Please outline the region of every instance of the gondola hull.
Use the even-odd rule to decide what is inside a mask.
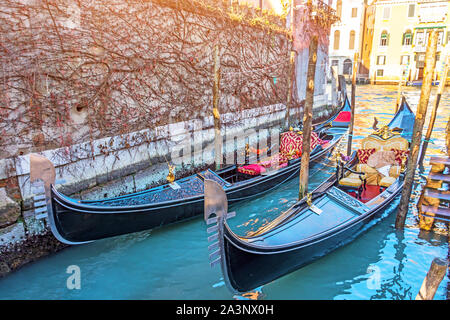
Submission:
[[[187,199],[182,199],[168,203],[164,205],[158,203],[147,206],[125,207],[99,207],[92,211],[92,207],[74,204],[72,199],[67,198],[59,193],[52,186],[51,191],[53,219],[54,229],[52,233],[56,233],[61,240],[67,243],[79,243],[136,232],[146,230],[195,217],[203,213],[204,203],[203,195]],[[275,188],[287,181],[298,176],[301,160],[293,162],[288,168],[280,170],[269,176],[264,176],[247,183],[230,188],[226,191],[230,204],[255,197]],[[312,158],[310,165],[312,171],[321,169],[332,152],[339,139],[331,147]]]
[[[396,163],[383,164],[379,168],[388,168],[388,172],[378,179],[379,172],[367,164],[362,164],[355,151],[345,164],[339,163],[335,174],[318,186],[315,190],[272,221],[246,236],[239,236],[233,233],[227,223],[226,195],[214,181],[205,182],[205,220],[209,226],[208,231],[217,230],[217,237],[211,235],[209,239],[219,239],[209,248],[219,248],[210,254],[211,265],[220,263],[226,284],[233,293],[243,293],[256,289],[304,266],[340,247],[352,241],[376,222],[378,217],[385,217],[397,207],[400,194],[404,184],[405,164],[404,160]],[[389,125],[383,127],[361,141],[361,149],[373,148],[374,155],[377,150],[388,150],[406,152],[408,148],[408,140],[399,134],[399,130],[407,136],[414,123],[413,114],[405,101]],[[343,172],[348,171],[352,174],[344,176]],[[368,186],[368,178],[372,179]]]
[[[278,248],[260,248],[260,250],[254,246],[249,246],[244,242],[238,241],[226,224],[222,223],[220,233],[223,233],[223,243],[221,244],[223,252],[223,272],[226,278],[226,282],[230,290],[237,293],[243,293],[247,292],[271,282],[304,266],[311,263],[316,260],[352,241],[371,226],[369,221],[388,215],[397,205],[400,191],[403,184],[399,183],[396,189],[383,204],[350,224],[344,226],[340,229],[326,234],[318,238],[289,246],[285,246]]]

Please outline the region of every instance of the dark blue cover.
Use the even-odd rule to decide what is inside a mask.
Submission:
[[[351,106],[348,98],[346,94],[345,96],[344,101],[344,106],[340,113],[335,116],[332,120],[332,126],[335,127],[348,127],[349,125],[349,121],[340,121],[340,116],[342,116],[347,113],[349,113],[350,115],[350,120],[351,122]]]
[[[403,129],[401,136],[406,139],[411,140],[412,136],[415,119],[415,114],[410,108],[404,97],[400,106],[395,116],[388,125],[391,130],[397,127]]]

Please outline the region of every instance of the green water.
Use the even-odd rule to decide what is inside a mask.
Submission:
[[[250,297],[234,296],[226,288],[219,268],[210,269],[208,257],[206,226],[200,217],[189,221],[154,230],[104,240],[66,249],[54,255],[28,265],[0,280],[0,299],[242,299]],[[405,231],[395,231],[395,210],[354,241],[309,265],[280,279],[266,285],[252,294],[252,298],[267,299],[414,299],[434,257],[446,258],[448,250],[447,237],[430,232],[419,232],[413,205],[420,194],[421,187],[419,182],[414,189]],[[230,209],[237,211],[237,217],[230,221],[235,231],[240,234],[256,229],[274,218],[282,211],[294,203],[298,192],[298,183],[296,179],[257,199],[236,205]],[[354,144],[357,145],[359,139],[370,132],[374,115],[382,123],[386,123],[392,117],[397,88],[393,86],[359,86],[357,94],[357,113]],[[449,93],[442,98],[433,136],[433,143],[429,145],[424,171],[417,174],[417,181],[423,182],[428,170],[429,155],[443,153],[445,128],[450,112]],[[81,290],[68,290],[66,283],[69,275],[66,270],[69,265],[78,265],[81,271]],[[415,110],[420,94],[419,88],[406,88],[405,93],[412,109]],[[310,182],[311,187],[317,186],[332,169],[325,168],[311,177]],[[448,278],[444,278],[434,299],[445,299]],[[434,104],[434,95],[430,102]]]

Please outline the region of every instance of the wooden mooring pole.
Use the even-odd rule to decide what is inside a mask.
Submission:
[[[214,143],[215,149],[215,166],[216,170],[220,170],[223,159],[222,156],[222,152],[223,142],[221,132],[221,125],[219,108],[220,90],[220,60],[219,47],[217,44],[214,49],[214,74],[213,97],[213,111],[214,123],[215,139]]]
[[[331,66],[330,70],[331,74],[331,88],[332,106],[335,107],[338,105],[338,97],[337,99],[338,91],[338,71],[337,66]]]
[[[450,158],[450,118],[449,116],[446,128],[446,142],[447,156],[449,156]]]
[[[414,180],[414,177],[417,165],[422,137],[422,133],[426,116],[431,90],[436,59],[437,43],[437,32],[433,30],[428,40],[425,62],[424,75],[420,98],[416,114],[410,151],[401,198],[397,214],[395,227],[399,229],[404,227]]]
[[[398,89],[396,103],[395,112],[396,114],[398,110],[401,102],[402,91],[403,85],[403,81],[404,77],[402,73],[400,76],[399,86]],[[410,69],[409,68],[409,65],[408,65],[406,70]],[[408,72],[407,70],[406,72]]]
[[[289,72],[288,81],[288,89],[286,106],[286,110],[284,124],[284,128],[285,130],[289,129],[290,125],[290,115],[292,103],[293,86],[295,81],[294,82],[295,72],[295,51],[290,51],[288,74]]]
[[[449,281],[448,280],[447,287],[447,300],[450,300],[450,263],[449,264],[447,269],[448,269],[447,277]],[[450,262],[450,225],[448,222],[447,226],[448,232],[448,250],[447,261],[449,261]]]
[[[437,290],[447,271],[448,265],[447,261],[439,258],[435,258],[432,262],[431,266],[423,282],[420,290],[417,296],[416,295],[416,300],[433,300],[434,297]]]
[[[307,73],[307,89],[305,101],[303,121],[303,138],[301,162],[300,175],[299,200],[301,199],[307,194],[308,188],[309,166],[311,147],[312,118],[314,99],[315,77],[315,73],[317,60],[318,38],[315,34],[311,40],[309,50],[309,57]]]
[[[423,151],[419,160],[419,164],[423,163],[426,151],[433,131],[437,113],[438,108],[440,103],[441,97],[445,89],[446,79],[448,71],[448,66],[450,57],[448,56],[444,61],[443,67],[440,80],[440,84],[438,90],[434,107],[432,110],[430,121],[428,127],[423,145]]]
[[[351,103],[351,119],[349,127],[349,132],[347,148],[347,154],[349,157],[352,151],[352,144],[354,128],[355,109],[356,105],[356,81],[358,65],[358,60],[359,56],[358,52],[355,52],[354,57],[353,71],[352,78],[352,82]]]

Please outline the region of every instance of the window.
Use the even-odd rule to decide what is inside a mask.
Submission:
[[[425,64],[425,54],[421,53],[422,54],[417,54],[416,57],[416,68],[424,68]]]
[[[381,35],[380,47],[381,46],[387,46],[388,44],[389,35],[387,31],[383,31]]]
[[[339,60],[332,60],[332,66],[338,66],[339,64]]]
[[[342,0],[338,0],[337,2],[336,9],[336,13],[339,18],[341,18],[342,12]]]
[[[340,40],[340,31],[338,30],[337,29],[334,33],[334,50],[339,50],[340,42],[339,44]]]
[[[416,38],[416,45],[419,46],[424,46],[425,44],[425,33],[423,31],[419,31],[418,33],[417,31]]]
[[[343,64],[343,73],[344,75],[348,75],[352,74],[352,66],[353,68],[352,63],[353,65],[352,60],[348,59],[346,59]]]
[[[386,63],[386,56],[377,56],[377,65],[385,65]]]
[[[384,70],[382,69],[378,69],[377,72],[377,77],[383,77],[384,75]]]
[[[356,18],[357,16],[357,10],[359,9],[355,8],[352,8],[352,18]]]
[[[439,31],[437,35],[438,37],[438,41],[437,45],[440,46],[442,45],[444,38],[443,40],[444,36],[444,31]]]
[[[415,16],[415,4],[410,4],[408,7],[408,17],[411,18]]]
[[[354,50],[355,48],[355,31],[352,30],[350,33],[349,42],[349,50]]]
[[[390,11],[391,13],[390,7],[384,7],[383,12],[383,20],[389,20],[390,18]]]
[[[410,61],[410,56],[408,55],[404,55],[402,56],[401,57],[401,65],[408,65]]]
[[[411,30],[407,30],[403,35],[403,38],[402,45],[406,46],[410,46],[412,43],[412,34]]]

